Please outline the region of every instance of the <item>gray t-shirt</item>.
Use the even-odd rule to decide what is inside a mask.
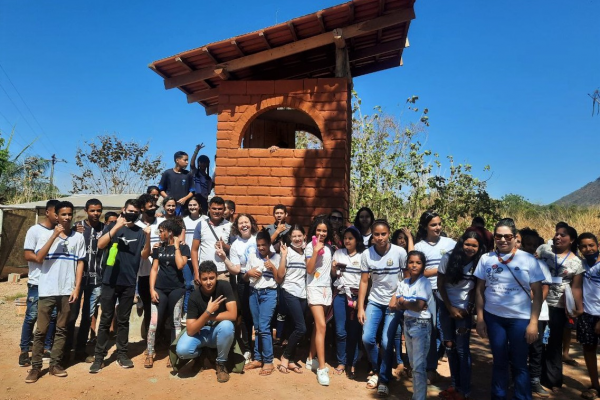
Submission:
[[[272,244],[275,244],[279,242],[284,236],[288,234],[289,230],[292,226],[286,223],[285,222],[286,229],[278,235],[276,239]],[[266,228],[270,236],[271,235],[272,236],[275,232],[277,228],[277,225],[273,224],[269,224]]]
[[[565,259],[565,257],[558,257],[552,250],[552,246],[548,244],[543,244],[536,251],[538,258],[547,264],[551,274],[553,282],[550,286],[546,301],[549,306],[561,308],[565,308],[564,292],[566,286],[571,284],[574,276],[584,273],[584,271],[581,260],[577,256]]]

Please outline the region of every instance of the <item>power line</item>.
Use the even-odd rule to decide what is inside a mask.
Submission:
[[[25,121],[29,127],[33,132],[37,137],[37,133],[35,130],[31,125],[27,119],[25,117],[19,108],[5,89],[3,85],[0,82],[0,88],[2,89],[13,105],[17,110],[21,116]]]
[[[17,88],[12,81],[6,71],[0,63],[0,68],[17,94],[37,124],[40,128],[43,133],[42,138],[47,143],[56,151],[57,150],[53,143],[47,139],[47,135],[45,131],[24,99]],[[13,104],[17,109],[21,115],[25,120],[27,124],[32,130],[37,137],[37,133],[29,123],[23,114],[16,105],[12,99],[1,84],[3,90],[7,95]]]

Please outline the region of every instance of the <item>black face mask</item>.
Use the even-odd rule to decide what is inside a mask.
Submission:
[[[590,255],[585,255],[584,257],[587,263],[590,267],[594,265],[600,253],[598,251]]]
[[[128,223],[130,223],[134,222],[139,218],[139,214],[137,213],[124,213],[124,217]]]
[[[156,209],[148,209],[150,210],[145,210],[144,212],[147,216],[152,217],[154,217],[156,213]]]

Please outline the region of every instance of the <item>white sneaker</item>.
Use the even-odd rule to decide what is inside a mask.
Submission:
[[[305,365],[305,367],[306,369],[314,371],[318,369],[318,360],[316,357],[312,359],[308,358],[307,359]]]
[[[328,373],[329,372],[329,368],[325,368],[321,369],[317,369],[317,379],[319,384],[325,386],[329,386],[330,380]]]
[[[251,353],[247,351],[247,352],[244,353],[245,363],[246,364],[250,363],[252,361],[252,357]]]

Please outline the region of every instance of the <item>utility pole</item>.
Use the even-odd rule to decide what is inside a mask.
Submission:
[[[57,159],[56,155],[54,154],[53,154],[50,160],[43,160],[45,161],[49,161],[51,162],[51,166],[50,179],[49,178],[50,184],[50,191],[51,197],[54,197],[54,168],[56,163],[61,162],[67,163],[67,161],[63,159]]]

